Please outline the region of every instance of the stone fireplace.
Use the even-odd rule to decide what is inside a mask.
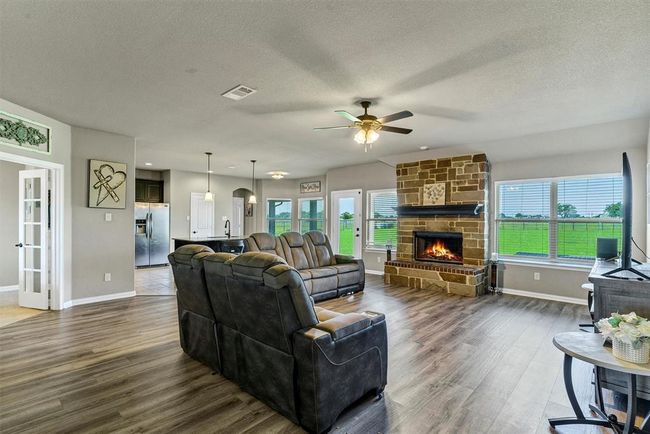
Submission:
[[[477,154],[399,164],[396,166],[398,207],[398,229],[397,252],[395,260],[386,262],[384,272],[385,282],[416,288],[442,290],[449,293],[467,296],[481,295],[485,290],[487,274],[488,246],[488,223],[487,216],[489,173],[489,164],[485,154]]]

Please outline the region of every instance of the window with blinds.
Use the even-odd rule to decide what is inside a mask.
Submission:
[[[299,199],[299,222],[300,232],[303,233],[314,230],[324,231],[325,214],[324,209],[324,198],[306,198],[304,199]]]
[[[272,234],[277,236],[281,234],[292,230],[292,201],[289,199],[267,199],[267,213],[266,217],[267,221],[267,231]]]
[[[593,176],[582,178],[562,178],[540,181],[518,182],[497,182],[497,210],[496,215],[497,251],[500,256],[507,256],[527,258],[540,258],[558,262],[575,261],[590,261],[595,258],[596,248],[596,239],[600,237],[618,238],[620,246],[622,226],[621,222],[622,184],[622,176]]]
[[[366,225],[367,229],[366,248],[386,249],[387,244],[395,246],[397,242],[397,214],[395,208],[397,205],[397,196],[395,188],[388,190],[383,190],[369,191],[367,195],[367,218]]]

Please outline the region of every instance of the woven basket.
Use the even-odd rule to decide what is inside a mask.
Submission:
[[[630,344],[621,341],[614,338],[612,339],[613,355],[618,358],[630,362],[640,364],[647,364],[650,360],[650,344],[646,341],[637,349]]]

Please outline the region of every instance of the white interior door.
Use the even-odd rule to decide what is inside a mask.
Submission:
[[[214,202],[205,201],[205,193],[191,193],[191,207],[190,218],[191,222],[190,229],[190,237],[211,237],[214,233]]]
[[[48,231],[48,169],[38,169],[36,170],[24,170],[19,172],[19,241],[16,245],[19,249],[19,305],[28,308],[49,309],[49,300]]]
[[[332,247],[335,253],[347,255],[351,255],[355,257],[361,257],[362,241],[361,233],[362,221],[362,190],[356,190],[334,191],[331,195],[331,237]]]
[[[231,237],[242,237],[244,230],[244,198],[240,197],[233,197],[233,207],[231,227]]]

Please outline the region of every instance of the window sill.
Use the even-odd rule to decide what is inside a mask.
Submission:
[[[386,249],[371,247],[367,247],[363,249],[365,252],[374,253],[386,253],[387,250]],[[392,249],[391,251],[392,253],[396,253],[396,249]]]
[[[499,258],[498,261],[500,263],[524,266],[553,269],[564,270],[587,271],[591,270],[594,264],[589,264],[558,262],[528,260],[523,260],[508,258]]]

